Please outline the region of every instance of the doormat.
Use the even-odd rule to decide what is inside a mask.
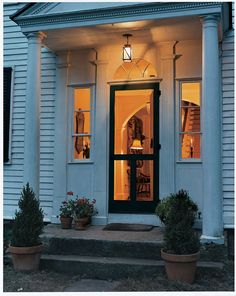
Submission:
[[[119,223],[111,223],[107,225],[103,228],[103,230],[114,231],[148,231],[152,230],[154,226],[153,225],[141,224],[137,224]]]

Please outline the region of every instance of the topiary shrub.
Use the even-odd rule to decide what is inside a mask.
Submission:
[[[40,245],[41,241],[39,237],[43,230],[44,225],[43,220],[44,215],[38,199],[32,189],[28,182],[23,188],[19,202],[18,201],[19,211],[15,211],[15,217],[13,225],[11,245],[15,247],[27,247]]]
[[[165,224],[165,232],[164,236],[165,248],[165,252],[170,253],[182,255],[183,254],[192,254],[197,252],[200,248],[200,240],[198,234],[194,231],[193,227],[194,221],[196,217],[198,209],[197,205],[193,202],[188,194],[188,192],[184,190],[180,190],[180,191],[165,198],[157,205],[156,209],[156,213],[159,217],[161,221]]]

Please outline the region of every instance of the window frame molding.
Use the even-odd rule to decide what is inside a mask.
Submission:
[[[94,161],[94,154],[95,132],[95,89],[95,83],[82,83],[84,84],[77,83],[73,83],[75,84],[70,84],[66,86],[69,88],[68,101],[68,120],[67,122],[68,126],[67,131],[68,129],[68,137],[67,162],[69,164],[84,164],[93,163]],[[74,104],[74,90],[81,88],[89,88],[90,90],[90,145],[90,158],[88,159],[75,159],[73,156],[73,135],[75,134],[73,129],[74,127],[73,121],[74,119],[73,112],[74,114],[73,102]]]
[[[8,156],[9,160],[6,162],[5,163],[3,159],[3,165],[11,165],[12,163],[12,138],[13,134],[12,130],[13,126],[13,110],[14,112],[13,106],[14,90],[15,72],[15,65],[11,63],[5,63],[3,66],[3,70],[4,72],[4,68],[12,68],[11,82],[11,86],[10,103],[10,108],[9,113],[10,111],[9,118],[9,131]],[[2,144],[3,142],[3,149],[4,147],[4,140],[3,138]],[[4,137],[4,133],[3,136]],[[4,85],[3,86],[4,88]],[[4,101],[4,98],[3,99]],[[4,113],[4,110],[3,111]]]
[[[176,79],[176,109],[175,113],[176,119],[175,117],[176,129],[176,137],[175,141],[176,153],[175,151],[176,157],[176,163],[181,164],[198,163],[196,164],[202,163],[202,137],[204,133],[203,134],[202,128],[203,124],[202,123],[202,78],[200,77],[190,77],[186,78],[180,78]],[[180,139],[181,129],[180,117],[181,113],[181,97],[182,99],[181,84],[184,83],[194,83],[199,81],[200,85],[200,132],[190,132],[190,134],[200,134],[200,158],[182,158],[181,155],[182,155],[181,150],[181,143]]]

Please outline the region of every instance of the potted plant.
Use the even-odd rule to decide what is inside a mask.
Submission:
[[[23,188],[21,193],[21,197],[18,202],[19,210],[15,212],[15,217],[13,225],[11,242],[9,248],[10,254],[11,252],[14,269],[17,271],[28,271],[37,270],[39,267],[40,258],[43,247],[39,236],[43,231],[44,224],[43,221],[43,210],[41,209],[39,200],[36,196],[29,184],[28,182]]]
[[[74,203],[75,202],[71,199],[63,201],[60,207],[60,217],[61,225],[62,229],[70,229],[72,224],[72,219],[73,221],[72,215]],[[73,195],[73,192],[71,191],[69,192],[67,192],[68,197]]]
[[[168,278],[172,280],[178,280],[189,283],[192,283],[194,279],[196,268],[196,263],[200,255],[200,240],[198,234],[194,231],[193,226],[198,210],[197,206],[191,199],[187,191],[181,190],[176,193],[169,196],[160,201],[156,208],[156,213],[157,215],[165,226],[164,240],[165,246],[161,251],[161,255],[165,262],[165,266]]]
[[[87,228],[85,227],[91,223],[91,218],[92,216],[97,214],[97,211],[95,207],[96,200],[94,199],[91,201],[87,198],[84,197],[80,198],[78,196],[74,202],[73,213],[73,217],[75,224],[75,229],[80,230]]]

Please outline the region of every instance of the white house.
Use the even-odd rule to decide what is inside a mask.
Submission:
[[[68,191],[97,200],[98,215],[94,218],[93,223],[103,225],[113,222],[149,223],[159,225],[154,209],[159,199],[182,188],[187,190],[200,209],[198,222],[202,225],[202,240],[223,243],[223,229],[234,228],[234,37],[232,9],[232,2],[117,2],[79,2],[5,3],[4,8],[4,218],[9,219],[13,217],[23,185],[28,181],[39,196],[45,215],[45,220],[56,224],[60,204],[65,198]]]

